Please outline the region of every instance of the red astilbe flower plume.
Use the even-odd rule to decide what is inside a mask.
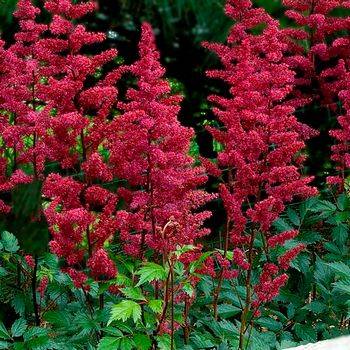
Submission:
[[[68,0],[47,0],[44,7],[52,16],[48,36],[41,41],[41,48],[46,52],[44,73],[49,77],[40,91],[48,100],[53,111],[50,123],[50,137],[46,140],[52,159],[59,161],[62,168],[71,169],[80,164],[81,175],[80,181],[67,177],[51,174],[44,183],[43,194],[52,201],[45,212],[53,238],[50,244],[51,250],[66,261],[69,266],[67,271],[77,286],[83,286],[89,274],[97,280],[116,277],[117,269],[105,250],[105,246],[111,239],[116,229],[115,213],[117,196],[95,183],[104,183],[112,180],[112,174],[100,153],[103,149],[102,144],[105,138],[111,110],[117,95],[117,89],[104,81],[96,82],[93,77],[97,70],[117,55],[116,50],[108,50],[96,55],[81,54],[82,46],[101,43],[105,38],[104,34],[90,32],[82,25],[75,22],[88,13],[95,10],[96,6],[92,1],[78,3]]]
[[[40,93],[40,87],[43,83],[42,60],[43,53],[40,47],[41,38],[47,26],[36,22],[36,17],[40,14],[40,10],[32,4],[30,0],[19,0],[14,16],[19,20],[20,31],[15,34],[15,43],[8,50],[12,56],[6,89],[7,98],[2,107],[10,117],[8,120],[8,127],[3,129],[3,136],[6,148],[12,148],[15,156],[13,167],[15,169],[23,164],[32,164],[34,177],[37,178],[41,175],[44,169],[44,164],[48,149],[45,141],[46,131],[46,127],[48,123],[50,110],[45,98]]]
[[[89,172],[89,163],[96,161],[96,151],[103,138],[104,124],[117,94],[116,88],[99,83],[94,85],[86,82],[101,66],[116,56],[116,50],[109,50],[96,55],[87,56],[79,53],[84,44],[95,44],[104,40],[104,34],[88,32],[83,25],[77,24],[76,20],[95,9],[95,4],[91,2],[73,4],[73,1],[45,1],[45,7],[52,16],[51,22],[48,26],[36,23],[36,17],[40,12],[39,8],[35,7],[30,0],[20,0],[15,15],[19,20],[20,30],[15,36],[15,43],[7,50],[2,64],[5,68],[5,84],[0,101],[2,125],[0,130],[3,144],[1,154],[10,149],[13,156],[9,167],[2,160],[2,173],[6,169],[8,173],[15,172],[11,177],[2,177],[2,191],[10,191],[17,183],[27,183],[31,181],[30,177],[25,175],[21,169],[30,165],[35,179],[42,178],[46,161],[59,162],[62,168],[71,168],[78,163],[79,158],[83,158],[83,166]],[[2,203],[2,211],[8,212],[9,207]],[[107,174],[98,174],[105,179]]]
[[[340,128],[330,131],[330,135],[337,141],[332,147],[332,155],[331,159],[336,163],[336,170],[338,171],[338,175],[328,177],[326,181],[330,184],[335,185],[341,190],[345,189],[344,188],[346,176],[346,170],[350,168],[350,72],[347,72],[345,80],[345,89],[340,92],[339,96],[343,106],[344,114],[338,117],[338,121]]]
[[[63,177],[57,174],[51,174],[46,179],[43,189],[43,194],[52,200],[44,212],[46,216],[53,239],[50,243],[51,251],[65,260],[69,267],[67,271],[74,281],[76,286],[81,287],[82,275],[86,281],[87,275],[83,272],[85,261],[91,276],[97,280],[116,277],[117,269],[105,250],[105,246],[112,239],[117,227],[116,214],[117,196],[109,191],[97,185],[86,185],[67,177]]]
[[[209,77],[221,79],[229,85],[230,97],[224,97],[216,95],[210,97],[210,101],[217,105],[213,110],[222,126],[220,129],[208,128],[216,141],[222,144],[223,148],[218,155],[218,166],[222,171],[222,177],[225,181],[220,186],[220,195],[227,213],[226,252],[231,243],[234,247],[234,262],[243,273],[246,269],[247,305],[242,315],[242,325],[246,322],[245,318],[252,307],[251,290],[258,287],[253,285],[250,270],[260,267],[254,266],[253,258],[255,254],[254,241],[257,235],[262,235],[264,241],[270,240],[270,247],[266,243],[263,250],[268,256],[271,246],[284,245],[285,241],[294,237],[296,233],[286,233],[273,240],[271,225],[285,209],[285,204],[296,198],[306,198],[316,194],[316,188],[310,187],[311,177],[302,177],[299,170],[304,157],[302,153],[304,146],[304,140],[314,133],[311,129],[297,121],[294,112],[297,101],[288,98],[294,88],[295,74],[284,62],[284,55],[288,49],[284,34],[279,28],[279,24],[262,9],[253,8],[250,0],[228,0],[226,7],[226,14],[236,21],[230,33],[226,44],[204,44],[218,55],[223,65],[222,69],[208,72]],[[274,297],[276,286],[281,287],[285,278],[280,277],[274,284]],[[264,28],[256,35],[252,34],[252,30],[258,26]]]
[[[296,29],[286,29],[285,32],[291,36],[290,47],[292,56],[286,61],[298,71],[300,78],[298,82],[302,90],[307,93],[311,93],[311,98],[321,103],[321,107],[326,107],[337,115],[341,113],[338,107],[340,100],[346,112],[348,109],[347,104],[348,78],[350,50],[348,30],[350,23],[350,16],[337,16],[336,11],[343,10],[346,15],[350,6],[350,0],[305,0],[301,1],[285,0],[283,2],[287,7],[287,16],[294,20],[300,28]],[[347,144],[349,139],[348,113],[338,117],[339,129],[330,131],[330,135],[335,138],[336,143],[332,148],[332,159],[336,164],[335,168],[339,173],[327,179],[330,184],[336,185],[340,191],[344,189],[345,170],[349,165]],[[305,50],[305,41],[309,43]]]
[[[197,188],[205,183],[207,178],[202,167],[195,167],[193,158],[188,155],[191,139],[194,135],[191,129],[181,126],[177,118],[182,97],[171,95],[171,88],[164,76],[165,71],[159,61],[159,53],[156,48],[154,36],[150,25],[145,23],[142,27],[142,34],[139,46],[140,59],[130,66],[121,68],[122,72],[128,72],[137,78],[137,87],[128,89],[125,102],[121,102],[117,105],[124,113],[113,121],[110,126],[110,135],[105,145],[109,149],[110,155],[109,161],[115,177],[126,179],[131,188],[122,190],[120,194],[127,203],[127,209],[118,213],[118,222],[121,239],[128,254],[141,256],[143,248],[149,247],[159,252],[169,251],[182,244],[192,244],[199,238],[209,233],[208,229],[202,227],[203,223],[211,214],[207,211],[197,210],[213,197],[205,192]],[[120,71],[110,73],[107,79],[113,80]]]
[[[343,88],[345,73],[345,68],[349,63],[350,48],[348,36],[341,36],[338,34],[348,30],[350,22],[350,16],[340,17],[333,14],[334,10],[345,9],[350,8],[350,1],[346,0],[283,0],[283,4],[287,7],[286,15],[297,24],[299,28],[288,28],[284,31],[292,39],[289,43],[290,49],[293,54],[287,60],[291,67],[297,70],[299,74],[297,85],[306,87],[303,90],[317,99],[335,109],[339,91]],[[305,49],[304,41],[308,41],[308,48]]]
[[[70,0],[47,0],[44,7],[52,16],[52,20],[49,26],[49,37],[41,41],[41,47],[45,52],[47,65],[44,72],[49,77],[46,84],[42,86],[41,92],[50,102],[54,110],[54,115],[51,119],[50,128],[52,137],[47,140],[52,158],[60,161],[63,168],[69,168],[75,165],[81,156],[87,163],[90,155],[94,154],[104,137],[105,124],[117,94],[116,88],[99,82],[91,85],[93,75],[105,64],[116,57],[117,51],[113,49],[107,50],[99,54],[89,56],[80,52],[85,45],[98,44],[105,40],[105,34],[89,32],[84,25],[75,23],[78,19],[95,10],[96,4],[92,1],[76,3]]]
[[[28,0],[19,0],[14,16],[19,20],[19,30],[15,35],[15,43],[8,48],[4,49],[4,43],[0,43],[0,83],[1,87],[0,98],[0,117],[1,121],[0,132],[1,139],[0,154],[0,192],[9,192],[20,184],[30,183],[33,178],[30,173],[34,174],[34,178],[38,178],[42,171],[46,152],[46,145],[41,141],[46,131],[41,127],[48,116],[48,110],[44,101],[40,99],[37,88],[40,83],[41,74],[40,53],[38,49],[38,44],[41,35],[47,26],[36,23],[36,17],[40,11]],[[1,200],[0,205],[0,212],[8,213],[11,208]],[[26,173],[22,170],[27,167]]]

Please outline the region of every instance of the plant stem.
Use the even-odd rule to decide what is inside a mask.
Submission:
[[[37,300],[36,288],[37,280],[37,273],[38,259],[36,255],[34,258],[34,266],[32,278],[32,290],[33,306],[35,318],[35,322],[36,326],[40,326],[40,318],[38,305]]]
[[[224,274],[224,270],[221,266],[218,278],[218,284],[214,292],[213,303],[213,311],[215,320],[217,320],[218,314],[218,301],[219,299],[222,286]],[[226,226],[225,235],[224,252],[223,257],[226,258],[228,249],[229,237],[229,227],[230,223],[229,219],[227,219]]]
[[[162,314],[160,318],[158,326],[155,332],[155,335],[158,335],[161,325],[165,318],[168,306],[169,298],[169,282],[171,274],[170,270],[169,272],[165,283],[164,300],[164,304]]]
[[[248,258],[249,268],[247,272],[246,285],[246,300],[245,307],[241,315],[240,337],[239,338],[239,350],[244,350],[244,336],[246,332],[247,318],[248,314],[250,310],[251,298],[251,281],[252,273],[253,251],[253,247],[256,234],[257,233],[254,229],[251,236],[251,240],[249,245]]]
[[[171,280],[171,320],[171,350],[175,349],[174,348],[174,274],[173,267],[172,263],[169,263]]]

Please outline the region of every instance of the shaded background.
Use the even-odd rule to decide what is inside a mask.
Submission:
[[[171,80],[174,91],[182,93],[184,97],[180,119],[183,124],[192,127],[196,130],[196,143],[193,151],[210,158],[215,158],[215,145],[203,126],[213,123],[214,119],[206,99],[211,92],[226,94],[228,89],[222,83],[207,79],[204,73],[207,69],[218,66],[219,62],[215,56],[201,47],[201,41],[224,41],[231,23],[223,13],[224,0],[99,0],[99,11],[85,19],[88,29],[105,32],[108,38],[102,47],[95,47],[90,50],[98,50],[109,47],[116,47],[120,55],[120,62],[131,63],[137,56],[137,45],[139,38],[139,29],[142,21],[148,21],[153,25],[157,38],[157,42],[162,55],[162,62],[167,69],[167,77]],[[45,223],[36,221],[40,199],[40,184],[20,187],[13,198],[15,203],[13,213],[4,220],[0,220],[0,228],[16,233],[24,250],[33,253],[39,253],[47,248],[48,235]],[[321,110],[315,106],[310,106],[297,112],[300,119],[321,131],[320,136],[310,141],[308,147],[309,159],[304,172],[317,176],[316,184],[323,187],[325,178],[333,169],[329,159],[332,140],[328,137],[328,130],[336,125],[336,119],[328,110]],[[12,15],[17,0],[0,0],[0,30],[5,41],[11,43],[17,24]],[[254,5],[265,7],[269,13],[280,20],[283,26],[287,24],[287,19],[283,16],[284,10],[279,0],[256,0]],[[216,236],[223,213],[216,202],[211,209],[216,211],[215,221],[209,223]],[[217,185],[212,179],[208,184],[208,190],[212,190]],[[41,20],[46,21],[44,13]],[[41,0],[35,2],[40,6]]]

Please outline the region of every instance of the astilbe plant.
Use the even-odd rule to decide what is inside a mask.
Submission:
[[[124,66],[110,73],[94,87],[81,91],[87,74],[91,74],[97,67],[96,63],[103,63],[116,53],[110,52],[92,59],[77,55],[69,58],[62,66],[76,73],[59,80],[52,78],[45,88],[57,109],[56,119],[59,126],[63,125],[63,132],[71,127],[72,141],[77,139],[81,150],[81,181],[55,174],[49,175],[43,187],[43,194],[52,200],[45,212],[54,239],[50,244],[52,251],[65,259],[69,266],[67,270],[77,285],[83,286],[88,276],[82,272],[87,266],[95,279],[116,277],[116,268],[103,246],[118,233],[119,239],[115,237],[116,241],[122,244],[126,253],[135,256],[143,256],[147,247],[154,250],[166,260],[167,254],[179,245],[194,244],[197,239],[209,233],[208,229],[202,227],[203,223],[211,214],[207,211],[196,211],[214,196],[196,188],[204,184],[207,178],[202,168],[194,166],[194,161],[188,154],[193,131],[181,126],[177,119],[181,97],[171,95],[170,85],[163,77],[165,71],[160,65],[152,31],[148,24],[144,24],[140,45],[140,60],[129,66]],[[121,74],[130,72],[138,81],[137,88],[130,88],[126,95],[127,102],[116,101],[116,84]],[[80,73],[68,65],[76,59],[93,68],[74,81]],[[100,185],[116,182],[126,181],[128,186],[119,187],[116,194]],[[60,86],[69,88],[71,95],[62,100]],[[74,121],[75,117],[86,122],[76,123],[77,128],[59,121]],[[116,117],[111,114],[114,103],[120,112]],[[122,200],[125,206],[124,210],[117,210],[117,203]],[[95,115],[89,121],[86,114],[92,110]],[[101,155],[101,150],[108,154],[105,160]],[[67,139],[63,144],[72,146]],[[54,133],[54,140],[61,139]]]
[[[288,48],[284,34],[279,28],[279,23],[271,18],[263,9],[253,8],[250,0],[235,1],[229,0],[226,5],[226,14],[236,21],[231,30],[226,44],[204,44],[218,55],[224,69],[208,71],[209,77],[224,80],[229,86],[229,98],[216,95],[210,97],[210,101],[218,106],[213,110],[217,117],[221,128],[208,128],[215,140],[223,145],[223,150],[219,152],[216,174],[221,173],[219,191],[227,216],[224,235],[225,239],[223,255],[226,259],[229,250],[233,248],[233,263],[246,289],[244,305],[241,316],[240,349],[243,349],[245,333],[260,313],[259,309],[278,295],[280,288],[286,284],[288,277],[286,273],[291,262],[305,246],[298,244],[277,257],[277,262],[272,260],[275,248],[284,246],[287,241],[293,239],[298,235],[298,231],[290,231],[275,235],[271,225],[284,210],[286,204],[297,198],[306,198],[316,194],[316,189],[310,186],[311,177],[302,177],[299,170],[305,157],[302,153],[305,139],[314,133],[311,129],[299,123],[294,115],[295,107],[300,101],[288,98],[295,85],[295,74],[284,62],[284,56]],[[214,312],[215,316],[223,276],[221,272],[214,298]],[[265,256],[261,265],[256,257],[261,255]],[[256,35],[252,34],[259,26],[261,31]]]
[[[21,0],[18,4],[17,10],[14,14],[19,20],[20,27],[19,31],[15,36],[15,43],[8,48],[1,47],[1,73],[3,81],[1,88],[0,106],[1,130],[1,192],[9,192],[20,184],[31,182],[33,178],[38,178],[43,171],[46,149],[44,141],[46,130],[41,127],[48,116],[48,111],[44,102],[40,97],[37,89],[41,78],[40,54],[42,53],[39,48],[40,36],[47,27],[41,24],[37,24],[35,20],[40,11],[27,0]],[[1,200],[1,211],[7,213],[11,208]]]
[[[348,37],[339,34],[347,31],[349,24],[349,16],[344,17],[338,16],[334,12],[343,9],[348,9],[350,6],[350,2],[346,0],[305,0],[301,1],[289,0],[284,0],[283,3],[287,8],[286,15],[297,24],[298,28],[287,28],[283,31],[290,37],[289,46],[289,50],[291,54],[286,61],[290,66],[298,72],[298,78],[295,86],[312,99],[336,111],[336,104],[338,100],[338,94],[344,86],[344,81],[346,69],[349,59],[349,41]]]
[[[47,1],[44,6],[53,17],[49,26],[50,36],[44,39],[42,44],[46,49],[47,72],[51,75],[42,89],[54,112],[50,126],[51,137],[48,143],[53,158],[60,162],[62,168],[72,171],[78,170],[79,174],[68,177],[63,177],[57,174],[50,174],[44,183],[43,194],[52,200],[45,212],[54,239],[49,243],[52,251],[68,263],[66,270],[72,278],[77,286],[85,286],[88,275],[97,280],[115,278],[117,271],[115,265],[104,248],[105,244],[112,239],[115,229],[114,213],[116,209],[117,196],[99,185],[112,180],[112,175],[100,152],[105,136],[110,113],[118,92],[115,87],[99,83],[90,84],[94,73],[118,54],[115,50],[108,50],[96,55],[88,56],[81,53],[83,46],[102,42],[105,38],[104,34],[88,32],[83,24],[76,24],[76,20],[95,10],[96,4],[92,2],[74,4],[70,1]],[[87,266],[90,272],[87,276],[83,271]]]
[[[147,23],[143,23],[139,48],[139,60],[128,66],[123,66],[107,75],[105,81],[112,82],[126,73],[135,80],[135,85],[127,89],[125,99],[118,102],[117,107],[120,112],[108,126],[108,136],[103,145],[108,150],[109,158],[108,163],[114,178],[123,179],[126,183],[117,192],[124,205],[116,214],[116,221],[119,241],[123,246],[125,253],[133,257],[156,262],[166,267],[169,275],[162,283],[156,282],[152,285],[155,298],[163,298],[163,308],[158,320],[158,326],[153,331],[154,335],[170,333],[172,345],[174,341],[174,331],[179,327],[179,323],[175,324],[174,313],[175,304],[184,303],[183,324],[185,343],[189,337],[189,309],[195,298],[194,287],[199,280],[190,270],[190,264],[201,256],[200,239],[211,231],[203,226],[204,222],[212,214],[201,207],[216,196],[199,189],[207,180],[204,168],[196,165],[194,160],[189,154],[191,141],[194,136],[193,130],[181,125],[178,119],[182,97],[172,93],[170,84],[165,77],[165,71],[160,62],[160,55],[156,47],[155,39],[151,26]],[[186,282],[191,292],[183,290],[184,284],[175,284],[174,273],[175,265],[179,260],[183,263],[184,273],[187,277]],[[178,256],[173,252],[184,246],[191,246],[190,252]],[[210,262],[195,269],[199,273],[210,273]]]
[[[335,139],[336,143],[332,147],[332,154],[331,159],[336,163],[336,167],[338,174],[334,176],[329,176],[327,180],[329,184],[336,185],[341,192],[345,189],[347,175],[346,172],[350,167],[350,149],[349,145],[350,139],[350,97],[349,72],[347,72],[344,81],[344,89],[339,94],[340,100],[343,106],[344,114],[338,117],[339,128],[330,131],[330,135]]]
[[[334,138],[335,142],[331,149],[332,153],[331,158],[335,163],[336,174],[327,177],[327,182],[331,185],[335,185],[341,192],[344,188],[345,173],[348,166],[348,118],[347,114],[348,106],[349,54],[349,38],[348,31],[350,18],[345,11],[345,16],[336,15],[341,10],[349,11],[350,2],[345,0],[308,0],[302,1],[284,0],[283,4],[287,7],[286,15],[297,24],[298,28],[288,28],[283,31],[291,38],[289,45],[290,56],[285,59],[287,63],[299,73],[296,82],[296,88],[309,98],[309,102],[320,105],[319,109],[326,108],[335,116],[342,113],[341,104],[344,108],[345,114],[337,117],[340,128],[330,131],[330,136]]]
[[[3,121],[1,133],[4,151],[11,152],[12,169],[4,161],[2,166],[3,180],[2,190],[11,190],[16,184],[29,182],[31,178],[43,180],[46,161],[57,162],[70,173],[80,172],[81,182],[51,174],[45,182],[43,194],[52,197],[53,201],[46,210],[46,215],[54,237],[51,246],[52,251],[66,260],[69,266],[68,270],[80,286],[86,278],[81,272],[71,268],[83,262],[84,249],[78,247],[87,235],[88,264],[95,279],[102,275],[114,278],[116,271],[103,248],[106,239],[110,237],[110,230],[105,234],[108,220],[102,220],[110,214],[115,201],[108,196],[101,199],[105,192],[99,193],[99,188],[93,186],[93,182],[111,180],[111,175],[98,152],[110,109],[114,102],[117,92],[115,87],[93,84],[89,80],[99,67],[116,57],[116,50],[109,50],[97,55],[89,56],[81,53],[82,47],[87,44],[95,44],[104,40],[104,34],[88,32],[84,26],[76,23],[77,20],[95,9],[96,5],[92,2],[74,4],[70,1],[45,1],[45,7],[51,16],[51,21],[48,26],[37,23],[36,16],[41,12],[29,0],[21,0],[15,13],[20,23],[20,30],[15,36],[15,43],[4,51],[3,59],[5,86],[2,92],[1,104]],[[84,191],[82,198],[83,203],[78,207],[70,195],[63,199],[61,195],[65,192],[65,184],[71,185],[73,189]],[[89,237],[89,225],[93,225],[97,236]],[[92,208],[101,208],[102,213],[96,214]],[[3,210],[7,212],[10,208],[3,203]],[[93,218],[98,215],[102,215],[101,221]],[[27,171],[27,176],[21,168]]]
[[[106,80],[112,80],[121,73],[129,73],[137,79],[136,86],[127,90],[126,101],[118,103],[118,107],[123,113],[111,122],[108,128],[109,136],[105,144],[110,153],[109,164],[114,176],[126,180],[129,186],[120,189],[119,193],[126,203],[126,210],[119,211],[117,215],[121,241],[126,252],[134,256],[143,256],[147,247],[164,256],[179,245],[195,244],[198,239],[208,234],[209,230],[203,227],[203,223],[210,216],[210,212],[197,210],[214,197],[197,187],[204,185],[207,179],[204,168],[194,165],[194,159],[188,155],[191,141],[194,136],[193,130],[182,126],[177,118],[180,108],[181,96],[172,95],[169,82],[164,78],[165,70],[159,62],[159,53],[156,48],[154,35],[149,24],[145,23],[142,27],[142,33],[139,48],[140,59],[132,65],[123,67],[107,76]]]
[[[51,119],[49,131],[52,136],[48,143],[53,158],[60,161],[61,167],[69,169],[82,160],[82,167],[88,172],[90,162],[97,158],[97,149],[103,138],[106,121],[117,94],[116,88],[95,82],[92,76],[107,63],[113,60],[117,55],[117,51],[113,49],[107,50],[95,55],[87,55],[81,52],[85,46],[99,44],[105,40],[105,34],[88,31],[84,25],[75,22],[96,9],[96,3],[89,1],[76,4],[69,0],[54,0],[45,2],[45,8],[52,17],[49,26],[49,36],[42,40],[42,47],[46,54],[45,58],[46,72],[48,78],[46,84],[42,85],[42,92],[50,104],[54,115]],[[91,155],[94,159],[88,160]],[[104,179],[106,175],[101,175]]]

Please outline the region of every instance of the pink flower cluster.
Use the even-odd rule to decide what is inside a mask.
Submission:
[[[316,194],[317,190],[309,185],[313,177],[304,177],[299,173],[304,158],[303,151],[305,139],[314,135],[314,131],[297,121],[294,109],[304,101],[291,96],[296,84],[295,72],[284,62],[289,49],[285,33],[279,28],[279,23],[274,20],[262,9],[253,8],[250,0],[228,0],[225,13],[235,21],[225,44],[205,44],[205,46],[215,52],[220,58],[223,68],[207,72],[209,77],[223,80],[229,85],[229,97],[210,95],[210,101],[216,106],[213,110],[222,126],[220,129],[209,127],[212,137],[223,146],[223,150],[219,152],[217,164],[223,180],[219,189],[221,198],[227,214],[228,238],[233,247],[233,261],[242,272],[255,269],[253,258],[255,252],[254,239],[261,235],[264,243],[263,253],[269,256],[269,250],[279,246],[284,246],[285,242],[296,237],[299,232],[291,231],[275,235],[271,226],[284,210],[286,204],[297,198],[306,198]],[[259,282],[254,288],[259,305],[277,295],[279,289],[286,281],[285,273],[273,278],[280,270],[277,266],[273,270],[264,268]],[[292,260],[301,249],[295,249],[283,255],[281,269],[286,269]],[[263,28],[259,34],[255,35],[251,31],[259,25]],[[268,295],[267,299],[260,300],[259,293]],[[252,280],[247,280],[245,284],[251,284]]]
[[[329,184],[335,185],[342,191],[346,176],[345,172],[350,167],[349,158],[349,144],[350,137],[348,116],[349,106],[349,69],[350,45],[349,36],[345,34],[348,30],[350,18],[348,15],[342,16],[336,16],[334,12],[341,9],[348,11],[350,4],[349,0],[306,0],[302,1],[284,0],[283,4],[287,7],[286,15],[298,24],[298,28],[286,29],[285,32],[290,39],[289,43],[290,55],[285,61],[298,72],[299,77],[296,81],[297,85],[297,91],[307,92],[310,102],[316,101],[338,115],[342,113],[338,109],[339,99],[345,111],[338,119],[339,128],[330,131],[330,135],[334,138],[336,143],[332,148],[332,159],[335,163],[337,174],[328,177]],[[304,42],[308,42],[308,49],[305,50]]]
[[[194,166],[194,159],[188,155],[191,139],[194,135],[192,130],[181,125],[177,118],[180,108],[181,96],[171,94],[170,84],[164,77],[165,71],[159,61],[159,53],[156,48],[154,35],[149,24],[143,24],[141,39],[139,46],[139,60],[128,67],[122,67],[105,78],[110,79],[118,74],[128,72],[137,78],[137,84],[127,90],[126,101],[118,102],[118,107],[123,114],[111,122],[108,128],[109,136],[104,144],[110,154],[109,163],[114,177],[125,179],[131,187],[120,189],[119,194],[128,206],[117,213],[118,229],[127,254],[139,256],[146,247],[165,254],[175,249],[177,245],[194,244],[197,239],[209,233],[208,229],[202,227],[204,222],[210,216],[210,212],[197,210],[214,197],[197,188],[206,183],[207,177],[203,168]]]
[[[198,188],[208,180],[204,168],[195,166],[193,158],[188,155],[193,131],[181,125],[177,119],[182,98],[172,94],[170,85],[164,76],[166,70],[161,66],[152,29],[147,23],[143,25],[139,48],[140,57],[134,64],[117,68],[100,79],[95,78],[95,73],[117,56],[114,48],[92,56],[83,53],[84,46],[100,43],[105,39],[105,34],[89,32],[78,20],[95,9],[96,5],[93,1],[47,0],[43,4],[52,19],[47,26],[36,21],[40,11],[30,0],[19,0],[16,15],[21,29],[15,36],[15,43],[8,48],[0,41],[0,133],[1,137],[0,162],[0,192],[10,192],[15,186],[33,181],[43,181],[44,212],[52,238],[50,245],[51,251],[66,262],[65,270],[72,278],[76,287],[86,287],[88,276],[98,280],[113,279],[117,273],[116,265],[107,251],[114,240],[123,246],[126,253],[135,256],[141,256],[148,247],[163,255],[180,245],[196,244],[196,240],[210,232],[202,225],[211,213],[200,208],[215,197]],[[128,89],[125,100],[118,97],[117,83],[124,73],[132,74],[138,82]],[[58,173],[45,173],[48,162],[57,163]],[[0,211],[7,214],[11,206],[0,200]],[[46,288],[44,281],[40,291]]]

